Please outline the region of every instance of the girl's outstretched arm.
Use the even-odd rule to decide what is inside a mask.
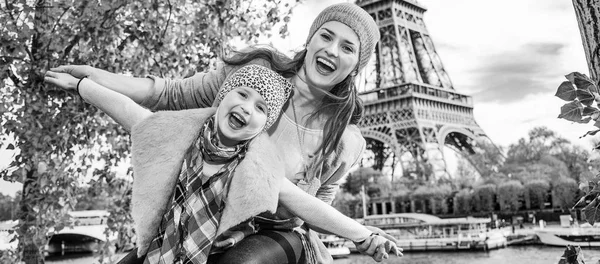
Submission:
[[[375,260],[386,258],[388,252],[392,253],[396,255],[401,255],[401,250],[397,248],[396,244],[382,236],[371,236],[372,232],[363,225],[344,215],[335,209],[319,199],[308,194],[303,191],[285,178],[282,182],[279,198],[279,202],[292,213],[299,217],[311,226],[351,240],[354,242],[362,242],[367,243],[369,248],[374,247],[370,250],[366,250],[367,254],[372,255]]]
[[[88,78],[78,79],[67,73],[59,73],[48,71],[45,75],[45,82],[53,84],[66,90],[76,90],[79,84],[78,92],[84,100],[97,107],[107,114],[126,129],[130,131],[133,126],[151,114],[152,112],[144,108],[136,103],[128,97],[105,87]]]

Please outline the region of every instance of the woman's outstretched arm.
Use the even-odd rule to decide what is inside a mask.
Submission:
[[[105,87],[88,78],[80,79],[76,78],[69,74],[63,73],[59,73],[48,71],[45,76],[45,82],[53,84],[67,90],[76,90],[79,83],[79,94],[84,100],[97,107],[107,114],[126,129],[130,131],[133,126],[151,114],[151,111],[147,110],[128,97]]]
[[[130,98],[135,102],[152,110],[177,110],[199,108],[211,107],[221,85],[229,73],[237,67],[227,66],[223,63],[218,63],[216,68],[205,72],[199,72],[189,77],[182,79],[165,79],[152,76],[145,78],[139,78],[122,75],[83,65],[64,65],[53,68],[50,71],[58,73],[67,73],[77,78],[81,78],[86,77],[107,88],[122,94]]]
[[[139,104],[147,100],[155,94],[154,87],[154,81],[149,78],[140,78],[127,76],[110,72],[85,65],[64,65],[53,68],[49,70],[56,73],[66,73],[71,75],[76,78],[81,78],[86,77],[103,86],[126,96],[130,98],[135,102]]]

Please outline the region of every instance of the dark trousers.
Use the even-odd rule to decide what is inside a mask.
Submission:
[[[300,264],[305,262],[304,252],[302,242],[299,235],[293,232],[289,231],[262,230],[255,234],[251,235],[245,238],[233,247],[223,253],[210,255],[208,260],[208,264],[295,264]]]
[[[233,247],[223,253],[210,255],[207,264],[301,264],[305,262],[304,250],[300,236],[290,231],[261,230],[256,234],[251,235],[245,238]],[[137,247],[117,263],[119,264],[142,264],[146,256],[137,259]]]
[[[137,247],[132,250],[116,264],[143,264],[143,263],[145,259],[145,255],[140,258],[137,257]]]

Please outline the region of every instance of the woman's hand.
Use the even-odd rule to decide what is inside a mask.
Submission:
[[[85,65],[63,65],[53,68],[51,68],[50,71],[58,73],[66,73],[71,75],[76,78],[80,79],[84,77],[89,77],[91,76],[94,69],[93,67]]]
[[[402,249],[397,247],[395,242],[381,235],[376,234],[370,236],[364,241],[360,243],[355,243],[357,249],[360,253],[371,256],[375,261],[380,262],[385,259],[390,258],[388,253],[392,253],[398,256],[402,256]]]
[[[379,234],[380,235],[397,244],[397,240],[392,236],[388,234],[381,229],[373,226],[369,226],[365,225],[365,229],[366,228],[373,233]]]
[[[80,79],[73,76],[69,74],[51,71],[47,71],[45,74],[44,78],[44,82],[55,85],[56,86],[62,89],[75,91],[77,87],[77,83],[78,83]]]

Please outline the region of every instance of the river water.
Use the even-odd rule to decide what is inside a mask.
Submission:
[[[558,247],[534,246],[515,246],[484,252],[466,252],[462,251],[458,252],[408,252],[402,257],[398,257],[392,256],[383,263],[396,264],[396,263],[409,264],[522,264],[557,264],[564,252],[564,248]],[[360,255],[352,255],[348,258],[335,260],[334,264],[350,264],[377,263],[369,257]],[[595,264],[599,263],[600,257],[600,249],[594,249],[584,248],[582,250],[586,264]]]
[[[557,264],[565,249],[558,247],[532,246],[514,246],[505,248],[483,252],[408,252],[402,257],[398,257],[392,256],[382,263],[395,264],[495,264]],[[98,263],[97,258],[87,255],[85,256],[74,256],[58,259],[49,259],[45,263],[62,264],[85,264]],[[377,263],[369,257],[352,253],[349,257],[335,260],[333,264],[352,264]],[[582,250],[586,264],[596,264],[600,263],[600,249],[583,248]]]

